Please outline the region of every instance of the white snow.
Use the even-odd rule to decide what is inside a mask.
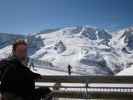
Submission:
[[[120,76],[133,76],[133,64],[132,66],[123,70],[117,74],[115,75]]]
[[[11,54],[12,50],[11,48],[13,47],[10,45],[5,47],[1,49],[0,50],[0,59],[2,59],[6,58]]]
[[[85,26],[79,27],[75,26],[73,27],[67,27],[49,31],[43,31],[39,33],[30,34],[27,38],[30,43],[29,54],[29,55],[32,59],[39,60],[46,62],[54,66],[54,68],[67,69],[68,64],[72,65],[73,70],[82,73],[94,75],[110,75],[115,74],[130,67],[133,63],[133,59],[132,46],[129,40],[131,41],[133,40],[128,38],[132,38],[133,29],[131,28],[124,29],[116,32],[110,33],[104,30],[96,28],[96,27]],[[8,44],[9,41],[7,42],[2,40],[0,45],[1,46],[0,53],[0,58],[4,58],[8,56],[10,54],[11,50],[9,45],[5,46],[4,42]],[[11,36],[7,35],[9,39]],[[0,34],[1,35],[3,36],[5,34]],[[43,67],[42,63],[40,65]],[[32,62],[35,63],[37,62]]]
[[[62,75],[60,76],[64,75],[68,75],[68,73],[66,72],[59,71],[46,69],[44,68],[35,68],[35,70],[33,69],[31,69],[32,71],[38,73],[42,75],[52,75],[50,76],[55,75]],[[72,73],[72,75],[80,75],[78,74]]]

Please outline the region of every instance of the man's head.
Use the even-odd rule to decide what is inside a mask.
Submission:
[[[23,60],[25,60],[27,57],[27,47],[28,49],[27,45],[28,46],[26,42],[24,41],[26,40],[16,40],[13,44],[12,51],[14,56],[15,55],[18,59]]]

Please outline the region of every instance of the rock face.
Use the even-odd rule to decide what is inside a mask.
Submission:
[[[49,67],[53,67],[59,69],[66,70],[67,72],[67,67],[69,64],[73,67],[73,71],[84,74],[99,75],[112,75],[117,73],[126,68],[131,66],[133,62],[133,52],[132,54],[133,48],[133,29],[132,27],[115,32],[111,33],[110,33],[105,30],[87,26],[77,26],[73,27],[68,27],[56,29],[52,29],[29,35],[23,38],[26,38],[29,44],[29,56],[33,59],[35,59],[35,63],[39,64],[38,62],[40,61],[40,65],[48,65]],[[5,44],[4,40],[0,40],[1,46],[0,53],[6,51],[10,44]],[[8,34],[4,34],[4,38],[8,37],[9,38],[9,42],[7,43],[11,43],[11,41],[15,39],[13,37]],[[47,64],[43,63],[47,62]]]
[[[54,49],[57,50],[57,53],[63,53],[66,49],[66,48],[62,41],[60,41],[56,43]]]

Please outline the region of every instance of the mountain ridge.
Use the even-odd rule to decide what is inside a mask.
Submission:
[[[133,34],[133,27],[128,28],[115,32],[111,33],[104,29],[101,29],[88,26],[75,26],[71,27],[67,27],[43,31],[36,33],[31,34],[24,37],[23,38],[27,40],[30,46],[29,49],[29,56],[32,58],[43,61],[50,62],[50,65],[52,65],[52,67],[59,67],[60,69],[67,68],[67,64],[68,66],[69,64],[73,66],[73,71],[82,72],[89,74],[108,75],[112,75],[117,73],[126,68],[130,67],[130,64],[133,63],[132,59],[133,57],[132,49],[133,49],[132,43],[131,43],[133,39],[132,32]],[[6,49],[7,49],[10,44],[5,45],[0,50],[0,54],[1,56],[4,51],[7,53]]]

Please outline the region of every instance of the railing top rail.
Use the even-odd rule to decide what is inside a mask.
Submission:
[[[36,81],[39,82],[47,82],[62,83],[116,83],[120,84],[118,83],[122,84],[126,83],[131,84],[133,83],[133,76],[44,76],[40,79]]]

